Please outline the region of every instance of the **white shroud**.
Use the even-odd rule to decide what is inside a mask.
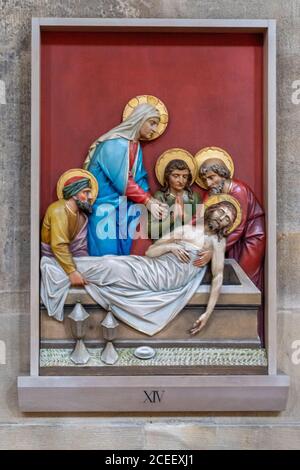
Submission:
[[[197,290],[207,269],[193,266],[192,262],[198,254],[186,244],[185,249],[190,252],[191,263],[183,263],[174,255],[170,253],[154,258],[143,256],[121,256],[109,255],[97,258],[90,257],[74,258],[77,268],[83,275],[89,283],[85,289],[95,302],[105,309],[109,307],[117,318],[139,331],[151,336],[163,329],[182,309],[186,305]],[[41,298],[50,316],[62,322],[64,304],[70,288],[69,278],[54,258],[42,257],[41,262]]]

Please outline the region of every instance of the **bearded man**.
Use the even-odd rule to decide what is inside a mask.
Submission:
[[[72,286],[82,286],[86,284],[85,278],[77,269],[73,257],[88,256],[87,245],[87,232],[88,216],[92,211],[92,203],[96,198],[98,190],[97,182],[92,174],[87,171],[79,169],[74,169],[66,172],[62,175],[57,184],[57,192],[59,199],[50,205],[47,210],[43,221],[41,233],[41,256],[54,257],[68,276]]]
[[[239,201],[242,211],[242,219],[241,223],[234,232],[227,237],[226,246],[227,257],[236,259],[236,260],[255,285],[261,290],[263,286],[263,265],[265,249],[265,223],[264,212],[251,189],[243,182],[232,178],[234,170],[233,161],[229,154],[222,149],[215,147],[209,147],[198,152],[195,156],[199,171],[199,175],[196,181],[199,186],[207,190],[207,194],[204,199],[211,195],[224,193],[232,196]]]

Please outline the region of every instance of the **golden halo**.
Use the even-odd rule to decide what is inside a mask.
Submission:
[[[231,156],[224,149],[217,147],[207,147],[200,150],[196,153],[195,158],[197,166],[197,176],[195,181],[200,187],[204,189],[208,189],[205,183],[199,175],[199,170],[203,163],[209,159],[218,159],[222,161],[230,172],[230,178],[232,178],[234,173],[234,164]]]
[[[155,107],[159,113],[160,117],[160,121],[158,125],[157,130],[154,134],[152,138],[146,140],[153,140],[157,138],[162,135],[166,128],[168,124],[168,111],[164,103],[158,98],[154,96],[150,95],[140,95],[131,99],[127,104],[124,109],[123,114],[123,121],[128,118],[136,107],[141,104],[147,104],[151,105]]]
[[[164,152],[158,159],[155,166],[155,171],[157,179],[162,186],[164,185],[164,177],[165,169],[169,162],[173,160],[178,159],[185,161],[189,168],[192,174],[192,180],[191,185],[195,180],[197,172],[197,168],[193,156],[189,152],[183,149],[179,148],[173,148]]]
[[[230,202],[236,208],[237,214],[236,218],[232,226],[228,231],[227,229],[227,234],[229,234],[235,230],[240,224],[242,219],[242,210],[239,202],[237,199],[230,195],[221,193],[222,194],[213,195],[207,198],[205,202],[204,203],[205,209],[213,205],[221,202],[226,201]]]
[[[93,174],[86,170],[80,169],[70,169],[62,174],[59,179],[57,183],[57,193],[58,199],[63,199],[63,190],[65,182],[69,179],[75,176],[79,176],[83,178],[88,178],[91,182],[91,186],[92,204],[93,204],[97,196],[98,192],[98,184],[96,179]]]

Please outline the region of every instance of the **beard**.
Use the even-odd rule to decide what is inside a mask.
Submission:
[[[213,218],[211,213],[206,217],[206,221],[205,221],[211,233],[217,235],[219,241],[224,237],[225,229],[220,227],[219,221]]]
[[[88,202],[86,201],[84,202],[78,199],[75,199],[77,206],[77,207],[87,215],[90,215],[92,212],[92,205]]]
[[[217,220],[210,218],[208,218],[207,223],[208,226],[210,230],[214,233],[216,233],[220,227],[219,222]]]
[[[210,189],[209,191],[209,195],[214,195],[219,194],[223,192],[224,185],[225,183],[225,179],[223,179],[219,185],[215,187]]]

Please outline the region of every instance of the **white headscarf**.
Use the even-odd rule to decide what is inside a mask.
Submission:
[[[144,123],[146,121],[151,118],[160,118],[160,114],[158,110],[153,106],[146,103],[137,105],[129,117],[120,124],[101,136],[92,144],[90,148],[87,156],[84,162],[83,168],[87,169],[94,153],[98,143],[122,137],[128,140],[133,140]]]
[[[96,142],[104,142],[104,141],[122,137],[129,140],[133,140],[137,134],[144,122],[151,118],[160,118],[160,112],[153,106],[145,103],[137,106],[133,111],[129,117],[120,124],[98,138]]]

